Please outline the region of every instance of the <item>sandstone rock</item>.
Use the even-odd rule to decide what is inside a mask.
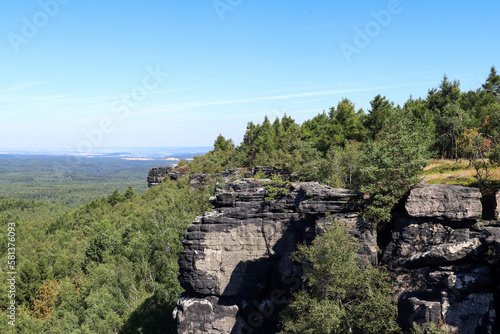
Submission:
[[[408,332],[414,322],[425,324],[432,322],[439,323],[460,333],[499,333],[499,325],[495,324],[496,310],[494,300],[500,300],[498,279],[500,271],[494,249],[500,254],[500,227],[491,222],[478,221],[482,214],[481,199],[478,189],[458,186],[420,185],[412,189],[405,204],[406,211],[392,222],[392,229],[379,236],[360,218],[359,211],[363,205],[363,194],[348,190],[336,189],[316,183],[293,183],[269,201],[269,190],[265,183],[271,180],[249,179],[228,180],[222,189],[217,189],[212,199],[215,209],[197,218],[185,231],[184,248],[180,256],[180,283],[187,292],[181,296],[174,312],[178,334],[199,333],[254,333],[265,334],[278,333],[279,316],[292,292],[301,287],[301,267],[289,259],[298,242],[309,242],[326,231],[331,223],[327,216],[341,221],[349,226],[349,232],[362,241],[361,255],[376,264],[380,251],[382,263],[387,266],[395,280],[394,290],[399,296],[399,320],[404,330]],[[267,167],[259,169],[265,173],[275,174],[276,170]]]
[[[493,294],[489,293],[483,294],[478,294],[475,293],[467,295],[464,299],[455,300],[444,310],[443,315],[446,323],[459,334],[480,333],[486,333],[491,334],[496,333],[494,326],[495,317],[494,302]]]
[[[418,324],[424,324],[433,323],[437,324],[441,323],[442,317],[442,308],[440,300],[425,300],[411,294],[403,294],[399,303],[399,314],[400,322],[404,324],[403,329],[409,330],[414,322]]]
[[[418,253],[426,252],[434,246],[443,244],[464,242],[469,240],[471,233],[469,228],[466,228],[471,225],[461,226],[455,222],[451,224],[457,228],[452,228],[446,221],[420,218],[420,219],[411,218],[403,216],[399,217],[395,220],[393,230],[390,236],[390,242],[384,248],[382,258],[382,262],[392,270],[395,270],[402,267],[402,263],[410,257]]]
[[[472,219],[481,219],[482,215],[481,193],[478,188],[466,187],[458,185],[428,184],[420,184],[411,189],[405,205],[405,209],[410,217],[418,218],[421,217],[432,218],[432,217],[451,220]]]
[[[325,217],[327,213],[349,225],[351,232],[366,243],[363,248],[368,258],[376,263],[377,256],[376,233],[362,224],[358,211],[363,200],[362,193],[333,188],[315,183],[295,183],[274,199],[266,201],[269,190],[265,183],[271,180],[240,179],[228,183],[221,189],[216,190],[213,200],[215,209],[194,220],[185,231],[182,251],[179,258],[180,272],[179,280],[189,296],[177,306],[178,333],[191,333],[192,328],[182,322],[189,321],[185,309],[195,309],[193,305],[210,313],[210,306],[203,299],[215,297],[221,300],[231,300],[238,308],[238,316],[232,325],[234,334],[250,328],[256,333],[278,333],[279,313],[286,305],[284,297],[300,287],[300,266],[293,263],[289,257],[299,242],[310,242],[316,235],[329,227]],[[197,325],[195,333],[208,333],[212,328],[207,325]],[[215,316],[225,320],[224,309],[220,309]],[[205,319],[212,321],[214,316],[208,314]]]
[[[412,256],[403,263],[404,266],[408,268],[416,268],[425,266],[449,263],[458,260],[462,259],[471,254],[477,253],[482,244],[478,238],[474,238],[467,241],[456,243],[450,243],[433,246],[429,251],[418,253]]]
[[[494,283],[493,280],[491,267],[486,266],[476,267],[469,264],[468,265],[448,266],[442,266],[436,269],[431,270],[428,275],[428,279],[429,284],[442,290],[446,289],[457,295],[464,293],[484,292],[490,290]]]
[[[483,231],[483,235],[485,239],[485,243],[490,246],[491,246],[496,250],[499,255],[500,253],[500,227],[485,227]]]
[[[159,168],[154,168],[150,169],[147,180],[148,182],[148,187],[156,186],[160,184],[163,180],[166,174],[167,174],[173,171],[173,167],[157,167]]]
[[[203,298],[194,297],[183,294],[178,298],[176,307],[173,313],[173,317],[178,325],[177,330],[178,333],[196,333],[219,334],[226,334],[231,332],[237,321],[238,306],[227,300],[222,300],[216,297],[211,296]]]
[[[343,189],[337,189],[322,185],[316,182],[299,183],[298,193],[296,199],[296,203],[297,211],[308,214],[313,214],[329,212],[330,213],[359,211],[363,202],[363,194],[360,192]]]

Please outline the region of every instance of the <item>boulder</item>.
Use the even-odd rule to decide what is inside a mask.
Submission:
[[[479,188],[467,187],[457,185],[435,184],[420,184],[411,189],[405,204],[405,208],[409,216],[415,218],[437,218],[451,220],[476,219],[481,219],[482,213],[481,195]]]
[[[496,312],[494,308],[494,298],[492,293],[472,293],[463,298],[460,297],[450,302],[446,301],[447,306],[443,311],[443,317],[447,325],[458,334],[481,333],[490,334],[497,333],[494,322],[495,320]]]

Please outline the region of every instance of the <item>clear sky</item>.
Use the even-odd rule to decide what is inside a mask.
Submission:
[[[437,87],[445,74],[451,79],[460,79],[462,90],[478,89],[488,75],[491,66],[500,66],[500,1],[441,0],[328,1],[196,0],[189,1],[157,0],[142,1],[120,0],[98,1],[92,0],[4,0],[0,5],[0,149],[65,149],[84,151],[96,147],[187,146],[210,146],[219,133],[240,144],[248,121],[260,123],[267,114],[271,120],[286,113],[300,123],[337,104],[345,96],[367,112],[374,96],[380,93],[399,105],[410,97],[425,97],[429,88]]]

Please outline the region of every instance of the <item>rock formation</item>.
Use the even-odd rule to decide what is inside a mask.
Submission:
[[[352,232],[366,242],[362,255],[377,260],[376,236],[363,225],[357,214],[363,201],[363,193],[333,188],[315,183],[292,183],[285,193],[280,193],[272,200],[266,200],[270,190],[265,186],[266,180],[242,179],[228,184],[214,195],[215,210],[196,218],[185,232],[184,249],[180,257],[180,283],[186,291],[179,299],[174,313],[178,333],[274,333],[279,331],[279,314],[291,292],[301,286],[300,271],[289,258],[298,243],[310,241],[326,227],[326,213],[349,224]]]
[[[404,332],[408,334],[413,322],[424,324],[431,322],[442,325],[459,334],[500,333],[500,326],[496,313],[499,309],[500,287],[498,261],[500,257],[500,191],[495,192],[487,201],[482,197],[479,189],[453,185],[418,185],[411,189],[390,225],[380,231],[378,237],[358,216],[363,203],[363,193],[332,188],[316,183],[291,183],[286,190],[279,191],[272,196],[265,180],[246,178],[231,181],[226,177],[226,186],[216,191],[212,200],[215,209],[195,219],[185,232],[184,249],[180,257],[180,283],[186,291],[179,297],[174,314],[178,334],[197,333],[279,333],[279,315],[291,293],[301,287],[301,268],[289,258],[299,242],[310,242],[327,228],[329,223],[328,214],[350,225],[350,232],[363,242],[360,256],[387,267],[395,282],[395,292],[398,296],[399,322]],[[159,180],[159,174],[150,173],[151,181]],[[243,175],[250,178],[257,171],[253,170]],[[272,169],[260,167],[268,176]]]
[[[453,185],[418,185],[411,190],[405,204],[405,213],[394,220],[387,244],[382,245],[382,264],[387,265],[396,279],[396,287],[400,294],[399,305],[399,323],[408,332],[413,322],[443,324],[449,329],[459,333],[498,333],[498,325],[495,325],[498,293],[498,283],[497,256],[494,251],[500,236],[500,228],[495,221],[482,221],[482,206],[480,189]]]
[[[198,187],[208,178],[214,177],[215,178],[222,178],[226,182],[232,181],[240,177],[250,178],[254,177],[258,172],[262,173],[268,177],[275,175],[283,179],[294,181],[298,179],[298,173],[289,173],[285,170],[274,167],[261,166],[257,166],[246,172],[243,168],[237,168],[231,169],[215,174],[210,174],[198,173],[189,175],[189,182],[194,188]],[[189,168],[181,167],[182,168],[174,167],[159,167],[150,169],[148,176],[148,187],[158,186],[166,177],[171,180],[177,180],[186,174]]]

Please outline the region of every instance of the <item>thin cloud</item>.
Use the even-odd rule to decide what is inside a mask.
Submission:
[[[378,86],[380,87],[368,88],[334,90],[328,90],[308,92],[269,96],[262,96],[245,98],[227,99],[225,100],[194,102],[176,103],[156,106],[148,109],[147,111],[142,111],[141,114],[146,114],[160,112],[166,112],[173,111],[177,112],[206,107],[215,106],[235,104],[252,103],[252,102],[271,101],[312,97],[334,95],[379,90],[387,88],[389,86]]]
[[[20,90],[31,87],[36,86],[47,83],[45,82],[33,82],[29,83],[26,83],[20,84],[4,89],[3,92],[6,93]]]
[[[92,97],[86,100],[100,102],[107,100],[115,99],[117,98],[121,98],[124,96],[129,96],[138,95],[132,93],[129,91],[118,95],[100,96]],[[181,88],[177,89],[165,90],[152,91],[141,93],[141,95],[151,95],[162,94],[166,94],[183,91],[193,90],[199,87],[190,87],[188,88]]]

